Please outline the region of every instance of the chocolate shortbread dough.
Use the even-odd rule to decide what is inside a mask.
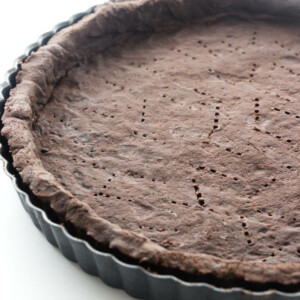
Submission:
[[[224,20],[211,25],[191,25],[171,33],[159,33],[133,37],[124,44],[92,57],[89,62],[71,70],[57,85],[50,99],[41,112],[35,126],[34,133],[44,167],[53,174],[64,187],[80,200],[87,203],[99,216],[126,229],[140,233],[167,249],[184,251],[188,253],[205,253],[229,259],[274,263],[299,262],[299,169],[299,149],[300,105],[299,101],[300,51],[299,33],[288,26],[269,24],[259,21]]]
[[[260,287],[287,290],[299,290],[300,276],[300,161],[299,150],[300,106],[299,97],[300,75],[300,41],[299,10],[291,10],[289,5],[282,1],[273,6],[268,1],[212,0],[139,0],[135,1],[119,1],[96,7],[94,11],[75,24],[61,30],[22,63],[16,78],[16,85],[6,102],[1,133],[7,139],[14,165],[24,183],[44,209],[51,211],[60,223],[72,229],[76,237],[83,238],[110,252],[121,254],[139,264],[154,267],[174,275],[179,271],[197,281],[215,283],[224,286]]]

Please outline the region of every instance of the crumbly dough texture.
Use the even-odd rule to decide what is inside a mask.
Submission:
[[[55,35],[46,46],[42,47],[27,59],[17,77],[17,85],[7,102],[2,133],[8,140],[14,159],[14,164],[35,195],[45,202],[64,220],[83,230],[97,241],[141,261],[194,274],[211,274],[218,278],[237,279],[261,283],[300,284],[299,134],[300,118],[299,88],[300,78],[300,46],[298,26],[265,18],[253,18],[240,12],[239,17],[224,14],[197,19],[189,24],[182,25],[197,1],[187,1],[185,5],[180,1],[126,1],[97,7],[95,13]],[[151,9],[158,11],[157,19],[150,18]],[[205,5],[201,14],[206,16]]]

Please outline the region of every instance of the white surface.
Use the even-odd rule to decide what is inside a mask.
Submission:
[[[120,290],[113,289],[107,286],[99,279],[89,275],[80,269],[78,265],[69,261],[55,248],[48,243],[44,237],[36,228],[23,208],[10,180],[5,174],[2,167],[2,161],[0,161],[0,293],[0,299],[7,300],[51,300],[55,299],[62,300],[80,300],[84,299],[91,300],[126,300],[133,299]],[[71,15],[85,10],[94,4],[98,4],[104,1],[75,1],[57,0],[45,1],[23,0],[15,1],[0,1],[0,35],[1,39],[0,58],[0,79],[1,83],[5,71],[11,68],[15,58],[23,53],[26,46],[36,41],[39,35],[52,29],[57,23],[67,20]]]

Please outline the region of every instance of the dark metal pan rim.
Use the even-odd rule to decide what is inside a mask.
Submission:
[[[103,252],[95,249],[86,241],[70,234],[65,227],[50,220],[46,214],[45,211],[33,204],[28,193],[20,187],[14,174],[11,160],[8,154],[4,150],[6,146],[3,136],[0,136],[0,159],[3,159],[5,173],[10,177],[25,209],[32,219],[34,223],[44,234],[49,242],[60,249],[64,256],[71,260],[78,262],[82,269],[93,275],[97,275],[107,284],[118,288],[122,288],[129,294],[135,297],[139,297],[155,299],[159,299],[153,285],[151,281],[160,281],[159,288],[161,289],[165,282],[167,293],[170,287],[176,288],[176,294],[169,292],[175,295],[176,299],[194,299],[193,295],[201,296],[217,299],[223,299],[228,296],[232,299],[239,299],[247,297],[252,298],[268,297],[270,299],[296,299],[300,299],[300,292],[292,293],[288,293],[276,290],[269,290],[260,292],[248,290],[240,287],[226,288],[217,287],[204,282],[191,283],[180,279],[172,275],[162,275],[151,273],[141,266],[125,263],[112,254]],[[60,30],[77,22],[84,16],[93,12],[95,5],[85,12],[80,13],[73,16],[67,21],[58,24],[52,30],[41,35],[36,42],[28,46],[23,54],[15,60],[14,67],[7,71],[4,82],[0,86],[0,119],[3,113],[5,102],[9,96],[9,92],[15,85],[15,78],[21,64],[31,53],[35,51],[41,46],[46,44],[52,36]],[[107,260],[118,269],[118,282],[105,276],[97,263],[97,259],[101,260],[101,258]],[[130,273],[141,277],[146,282],[147,290],[135,289],[136,279],[132,280],[130,284],[126,283],[126,277]],[[89,255],[93,257],[93,261],[98,269],[96,271],[91,269],[91,262],[83,258],[82,255]],[[2,127],[1,120],[0,123],[0,131]],[[108,268],[107,272],[112,271]]]

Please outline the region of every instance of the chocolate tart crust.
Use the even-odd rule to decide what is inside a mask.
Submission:
[[[212,275],[219,279],[234,280],[242,280],[253,283],[291,285],[298,285],[300,281],[300,265],[297,258],[289,262],[271,264],[257,261],[248,261],[202,253],[168,249],[167,243],[163,246],[141,233],[120,226],[99,215],[89,204],[78,199],[73,192],[64,186],[45,164],[43,156],[49,149],[43,147],[37,140],[37,132],[43,128],[37,126],[44,109],[57,95],[60,84],[66,82],[73,69],[93,63],[89,58],[102,53],[114,46],[118,48],[124,41],[128,41],[133,35],[174,32],[190,19],[205,19],[206,23],[213,23],[221,19],[233,16],[248,20],[255,18],[251,14],[233,9],[239,1],[211,1],[207,3],[195,1],[122,1],[97,7],[94,13],[85,17],[80,21],[54,35],[46,45],[37,50],[22,65],[22,70],[18,73],[16,88],[12,90],[6,105],[3,120],[4,126],[2,133],[8,141],[14,165],[34,195],[51,207],[63,222],[69,222],[99,243],[105,245],[139,261],[167,268],[180,270],[189,274]],[[207,139],[212,139],[212,135],[220,128],[217,121],[210,126]],[[254,107],[252,114],[254,122],[251,126],[261,131],[256,123],[261,117]],[[204,199],[196,193],[197,205],[202,209]],[[192,176],[190,180],[192,187],[198,192],[197,180]],[[241,228],[245,226],[242,212],[239,217]],[[299,207],[296,202],[295,215],[299,216]],[[260,97],[253,99],[253,104],[258,104]],[[191,161],[200,170],[203,166]],[[298,226],[293,226],[290,230],[297,231]],[[219,103],[214,106],[218,114]],[[193,93],[198,94],[198,89],[194,88]],[[216,173],[216,170],[211,168],[210,173]],[[249,69],[250,75],[256,72]],[[255,40],[252,35],[251,43]],[[45,133],[40,132],[40,137]],[[203,42],[199,40],[199,45]]]

